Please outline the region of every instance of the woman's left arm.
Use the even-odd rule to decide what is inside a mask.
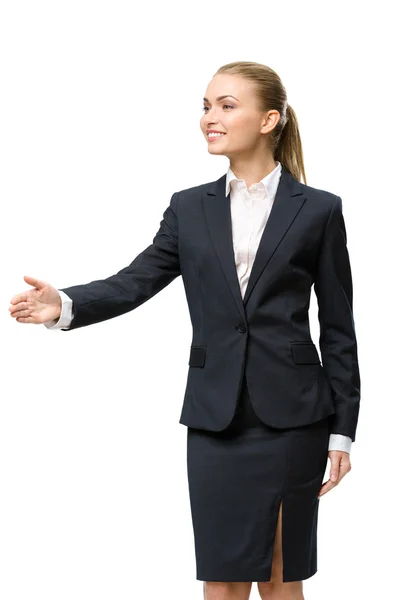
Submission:
[[[318,314],[320,325],[320,334],[319,343],[323,365],[332,389],[336,413],[331,417],[331,433],[349,437],[354,443],[356,434],[360,402],[360,377],[358,361],[357,344],[353,313],[353,287],[345,224],[342,212],[342,199],[335,195],[326,226],[318,260],[318,265],[314,287],[319,307]]]
[[[330,477],[321,487],[319,498],[338,484],[351,469],[350,457],[346,446],[355,441],[360,404],[360,377],[356,336],[353,312],[353,283],[347,243],[346,229],[342,211],[342,198],[335,195],[326,226],[318,262],[317,274],[314,286],[319,308],[320,335],[319,342],[323,365],[332,389],[336,413],[330,417],[331,422],[329,448],[329,457],[331,462]]]

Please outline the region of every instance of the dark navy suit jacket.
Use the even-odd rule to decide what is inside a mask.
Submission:
[[[268,425],[279,428],[299,426],[330,416],[330,432],[349,436],[355,442],[360,400],[360,378],[353,313],[353,287],[341,198],[329,192],[313,188],[299,182],[283,167],[275,199],[259,245],[243,300],[235,264],[231,225],[230,198],[225,196],[225,175],[215,181],[173,193],[152,243],[126,267],[108,278],[61,289],[73,300],[74,314],[69,331],[121,315],[138,307],[160,291],[177,277],[182,276],[193,329],[187,381],[180,420],[183,425],[213,431],[225,430],[233,418],[245,371],[250,396],[255,412]],[[321,359],[311,338],[308,315],[312,284],[317,297],[320,328],[319,344]]]

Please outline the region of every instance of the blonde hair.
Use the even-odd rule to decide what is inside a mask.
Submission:
[[[229,74],[241,76],[255,84],[255,92],[261,111],[277,110],[280,114],[280,119],[275,127],[268,135],[268,146],[272,153],[275,160],[280,161],[285,168],[300,182],[302,177],[306,185],[306,179],[302,146],[296,114],[287,101],[286,89],[277,73],[266,65],[254,62],[238,61],[222,65],[215,74]]]

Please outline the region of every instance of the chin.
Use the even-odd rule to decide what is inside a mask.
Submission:
[[[212,148],[208,147],[208,151],[210,154],[221,155],[224,153],[222,151],[217,149],[218,148]]]

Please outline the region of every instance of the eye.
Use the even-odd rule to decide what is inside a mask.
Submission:
[[[226,107],[230,108],[234,108],[233,106],[226,104],[222,106],[224,107],[222,108]],[[203,105],[202,109],[205,113],[208,109],[208,107],[204,106]]]

